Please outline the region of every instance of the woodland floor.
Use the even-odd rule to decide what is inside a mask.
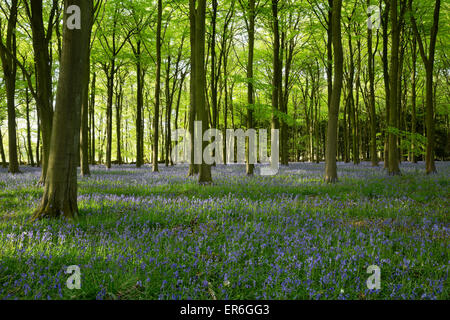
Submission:
[[[382,167],[372,168],[367,162],[357,166],[339,163],[340,182],[334,186],[322,183],[324,164],[292,164],[274,177],[246,177],[244,166],[237,165],[213,167],[213,186],[198,186],[195,178],[186,178],[187,166],[167,168],[161,165],[159,174],[152,173],[150,167],[138,169],[128,165],[107,170],[100,166],[92,167],[91,178],[79,178],[79,197],[80,219],[76,224],[60,221],[43,221],[32,224],[29,219],[42,194],[42,188],[37,185],[40,172],[38,168],[21,167],[23,174],[12,176],[0,168],[0,299],[308,299],[449,299],[450,231],[450,163],[437,163],[438,175],[428,176],[424,175],[424,163],[401,165],[401,177],[388,177]],[[70,290],[65,286],[69,275],[64,273],[69,265],[78,265],[81,270],[81,290]],[[367,290],[367,268],[370,264],[381,267],[381,290]]]

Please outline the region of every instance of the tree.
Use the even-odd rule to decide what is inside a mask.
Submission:
[[[372,28],[368,28],[367,39],[368,48],[367,46],[368,56],[368,63],[369,83],[370,81],[369,90],[369,106],[370,128],[370,151],[371,163],[373,167],[378,166],[377,144],[376,131],[376,120],[375,97],[375,56],[373,48],[372,39],[373,32]],[[369,8],[370,0],[367,0],[367,5]],[[377,48],[375,48],[376,53]]]
[[[23,68],[22,69],[27,78],[30,89],[35,97],[40,125],[39,127],[42,134],[42,147],[43,155],[41,160],[42,164],[42,169],[40,183],[44,184],[47,171],[52,131],[53,112],[52,75],[52,62],[51,47],[50,45],[55,28],[58,33],[57,26],[60,15],[60,3],[56,0],[52,0],[49,17],[46,26],[44,26],[44,5],[43,1],[24,0],[24,4],[26,13],[31,26],[36,74],[36,85],[34,91],[31,79],[31,75]],[[37,151],[37,157],[39,160],[39,154]]]
[[[419,46],[419,51],[425,66],[426,74],[426,118],[427,138],[426,161],[426,173],[431,174],[437,172],[434,160],[434,140],[435,130],[434,121],[435,123],[434,114],[433,91],[433,75],[435,55],[436,47],[436,43],[439,25],[439,21],[441,2],[440,0],[436,0],[433,18],[433,24],[431,28],[430,35],[429,51],[427,56],[425,48],[424,42],[420,33],[419,33],[417,24],[413,11],[411,14],[411,21],[416,40]],[[409,7],[412,12],[412,0],[409,0]]]
[[[278,116],[279,108],[279,101],[281,86],[282,84],[281,79],[282,73],[280,63],[280,36],[279,29],[278,10],[278,6],[279,0],[272,0],[272,13],[273,35],[273,67],[272,90],[272,129],[274,130],[279,129],[280,125],[280,121]]]
[[[155,95],[155,106],[153,124],[154,129],[153,144],[153,172],[158,172],[158,156],[159,128],[159,124],[158,124],[160,108],[161,82],[161,36],[162,14],[162,0],[158,0],[158,12],[157,21],[156,44],[156,72]]]
[[[15,174],[20,172],[17,154],[16,114],[15,97],[17,67],[16,58],[16,52],[17,48],[15,31],[17,22],[18,8],[18,0],[12,0],[9,6],[9,16],[7,26],[5,39],[3,39],[3,28],[0,19],[0,56],[2,64],[6,90],[7,102],[8,124],[8,135],[9,157],[9,172]],[[5,8],[2,7],[3,12],[6,12]]]
[[[388,171],[389,175],[400,175],[398,147],[398,140],[395,131],[398,127],[398,83],[399,61],[400,32],[404,11],[404,5],[402,5],[402,10],[399,18],[398,5],[398,0],[391,0],[390,8],[391,22],[391,46],[390,77],[389,111],[389,138],[388,155],[389,159],[388,166]]]
[[[254,54],[255,32],[255,21],[256,15],[255,4],[255,0],[248,0],[248,7],[240,0],[241,7],[246,11],[245,20],[247,30],[248,38],[248,49],[247,72],[247,101],[248,105],[247,114],[247,128],[252,129],[254,124],[253,121],[253,116],[255,100],[254,93],[254,78],[254,69],[253,65],[254,61]],[[247,175],[252,176],[254,173],[254,164],[249,163],[250,157],[249,143],[248,141],[246,151],[246,171]]]
[[[47,175],[45,182],[44,193],[39,207],[33,215],[33,220],[49,217],[54,218],[62,216],[68,219],[74,219],[78,217],[77,194],[77,153],[79,149],[79,143],[81,110],[84,82],[87,78],[84,73],[88,71],[84,64],[89,63],[89,37],[92,25],[93,5],[91,1],[77,0],[64,0],[63,39],[60,73],[58,84],[51,145]],[[79,8],[80,29],[69,28],[68,19],[72,16],[67,12],[69,8]]]
[[[189,0],[189,9],[191,40],[191,109],[194,105],[196,118],[201,122],[202,126],[201,137],[209,129],[208,112],[206,106],[205,89],[206,83],[205,60],[205,27],[206,5],[206,0]],[[202,159],[199,168],[199,184],[212,183],[211,166],[205,163],[203,155],[203,152],[206,146],[204,141],[201,148]],[[192,136],[192,140],[194,140],[194,136]]]
[[[122,34],[120,27],[124,25],[121,19],[125,19],[125,14],[128,9],[123,6],[123,3],[112,2],[111,6],[112,6],[111,10],[107,11],[110,16],[104,21],[98,21],[100,34],[100,43],[106,55],[108,61],[102,63],[103,70],[105,73],[107,80],[107,105],[106,112],[107,116],[106,123],[107,140],[106,151],[106,166],[109,170],[111,167],[112,141],[112,129],[113,105],[115,77],[119,69],[117,62],[117,57],[122,50],[129,39],[134,34],[134,29],[128,29],[125,34]],[[111,29],[105,29],[103,25],[111,24]]]
[[[81,158],[80,156],[81,164],[81,176],[90,176],[89,159],[89,93],[90,71],[90,58],[87,64],[83,67],[87,70],[83,73],[86,78],[82,80],[84,85],[82,97],[81,118],[81,131],[80,136],[81,138],[80,143],[81,147],[80,150]],[[91,43],[91,31],[93,26],[91,25],[89,28],[89,39],[90,43],[89,48],[89,58],[92,47],[93,43]],[[99,8],[103,0],[97,0],[94,8],[94,12],[98,12],[98,8]],[[91,23],[92,25],[95,19],[91,19]]]
[[[332,33],[334,57],[334,70],[335,68],[331,101],[329,105],[328,123],[326,149],[325,181],[329,183],[334,183],[338,181],[336,160],[337,148],[337,135],[338,119],[340,104],[341,93],[343,82],[343,53],[341,29],[341,22],[342,0],[334,0],[332,8]]]

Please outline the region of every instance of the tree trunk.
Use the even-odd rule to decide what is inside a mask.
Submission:
[[[369,28],[367,41],[368,45],[368,60],[369,86],[369,108],[370,130],[370,149],[371,165],[374,167],[378,166],[377,144],[376,135],[376,120],[375,97],[375,55],[372,48],[372,30],[373,29]],[[366,1],[368,6],[370,5],[370,0]]]
[[[385,100],[386,108],[386,128],[385,132],[384,155],[384,168],[387,169],[389,168],[389,136],[388,129],[390,121],[390,84],[389,68],[388,49],[389,35],[388,30],[390,11],[391,1],[385,0],[385,7],[383,15],[383,52],[382,56],[383,68],[383,76],[386,96]]]
[[[411,142],[411,163],[417,163],[416,148],[416,144],[415,140],[416,130],[417,125],[416,124],[416,94],[417,96],[416,90],[416,86],[417,64],[417,40],[414,35],[412,46],[412,76],[411,83],[412,87],[411,100],[411,131],[412,135]]]
[[[156,56],[157,56],[155,93],[155,106],[153,124],[154,128],[153,147],[153,172],[158,172],[158,153],[159,149],[158,145],[159,139],[159,127],[158,120],[159,122],[160,104],[161,76],[161,35],[162,13],[162,0],[158,0],[158,12],[157,23],[156,46]]]
[[[253,84],[254,78],[253,69],[254,53],[255,31],[255,0],[248,0],[248,29],[247,31],[249,40],[248,41],[248,50],[247,73],[247,101],[248,105],[247,112],[247,129],[252,129],[254,124],[253,123],[253,114],[255,105]],[[249,141],[247,141],[246,163],[246,172],[248,176],[252,176],[254,173],[254,164],[249,163],[250,158]]]
[[[58,83],[54,123],[52,133],[52,148],[50,153],[49,162],[43,197],[40,205],[33,215],[33,220],[49,217],[58,217],[62,216],[68,219],[74,219],[78,217],[76,155],[79,148],[79,141],[82,97],[84,82],[87,78],[84,74],[87,70],[84,65],[89,63],[89,38],[93,8],[91,1],[77,0],[65,0],[65,10],[71,5],[77,5],[81,10],[81,30],[64,28],[60,75]],[[68,15],[64,13],[64,26],[66,26]]]
[[[7,107],[8,129],[9,167],[8,171],[12,174],[20,173],[18,160],[17,147],[16,120],[15,97],[17,66],[15,58],[16,58],[16,36],[15,31],[17,22],[18,6],[18,0],[12,0],[9,9],[9,15],[6,34],[6,41],[5,45],[0,37],[0,53],[2,64],[6,93]]]
[[[205,62],[205,26],[206,4],[206,0],[190,0],[190,27],[193,43],[191,41],[191,46],[193,49],[193,56],[191,56],[191,66],[194,59],[194,82],[192,87],[193,91],[193,100],[196,110],[197,117],[202,125],[202,129],[201,133],[202,137],[209,127],[208,115],[208,111],[206,107],[206,100],[205,93],[206,85]],[[203,156],[203,152],[207,144],[206,142],[200,143],[202,145],[201,150],[202,156],[201,163],[199,167],[199,184],[212,183],[211,166],[205,163]],[[194,136],[192,136],[192,140],[194,140]]]
[[[432,174],[437,172],[434,160],[434,148],[435,140],[434,114],[433,91],[433,76],[436,44],[438,31],[441,2],[440,0],[436,0],[435,5],[433,23],[430,33],[430,43],[428,47],[429,50],[428,57],[425,51],[425,45],[418,30],[414,14],[411,15],[411,20],[414,32],[419,45],[419,49],[426,71],[426,130],[427,136],[426,159],[426,174]],[[412,12],[412,0],[409,1],[409,6]]]
[[[29,159],[29,163],[33,168],[35,165],[33,153],[31,136],[31,132],[30,115],[30,102],[29,89],[27,86],[26,91],[26,112],[27,132],[27,140]]]
[[[90,124],[91,134],[91,150],[90,157],[91,155],[90,163],[95,166],[96,160],[96,145],[95,136],[96,138],[95,131],[95,103],[96,81],[96,74],[94,71],[93,75],[91,87],[91,96],[89,108],[90,108],[90,120],[91,126]]]
[[[1,132],[1,127],[0,129],[0,152],[2,163],[2,168],[6,168],[7,166],[5,154],[4,149],[3,140],[3,136]]]
[[[120,79],[120,75],[117,80],[116,93],[116,105],[115,103],[116,109],[116,155],[117,165],[121,165],[123,161],[122,159],[121,146],[121,122],[122,110],[123,88],[122,79]]]
[[[80,147],[81,173],[82,176],[90,176],[89,159],[89,119],[88,115],[89,109],[89,88],[90,68],[90,64],[89,62],[83,67],[87,70],[84,70],[83,74],[85,78],[82,80],[83,86],[82,96],[81,117],[81,130],[80,137],[81,135],[80,143],[81,149]]]
[[[52,92],[52,58],[50,53],[51,49],[50,42],[52,38],[52,34],[55,23],[49,23],[44,27],[43,10],[43,2],[31,0],[29,5],[27,0],[25,8],[30,21],[32,33],[34,53],[34,57],[36,68],[36,89],[37,97],[36,102],[40,123],[40,127],[42,134],[42,171],[40,180],[40,184],[44,184],[48,167],[52,130],[53,115]],[[58,1],[54,1],[51,9],[54,14],[59,5]]]
[[[141,42],[142,41],[138,40],[136,48],[136,52],[135,56],[137,61],[136,63],[137,83],[137,89],[136,124],[136,167],[139,168],[143,165],[144,161],[143,152],[143,121],[142,117],[143,103],[143,98],[144,80],[145,74],[142,70],[141,61]]]
[[[389,175],[400,175],[399,161],[397,141],[397,136],[392,130],[397,128],[397,118],[398,98],[397,94],[398,88],[398,79],[397,75],[399,70],[399,54],[400,32],[398,14],[398,0],[391,0],[391,5],[390,9],[391,17],[391,28],[392,26],[391,35],[391,50],[390,75],[391,73],[390,81],[389,110],[390,108],[389,117],[389,125],[390,129],[389,134],[389,145],[388,149],[389,165],[388,169]]]
[[[280,127],[278,114],[279,110],[279,94],[281,76],[280,57],[280,36],[279,32],[278,9],[278,4],[279,0],[272,0],[272,6],[273,40],[273,68],[272,91],[272,129],[276,131]]]
[[[165,94],[166,98],[165,122],[166,123],[165,146],[165,155],[166,153],[165,162],[165,166],[168,167],[171,160],[170,150],[171,142],[171,130],[170,126],[171,118],[171,109],[172,105],[171,101],[170,78],[171,59],[170,52],[169,48],[169,54],[167,59],[166,68]],[[174,78],[175,82],[176,75]]]
[[[327,134],[325,181],[329,183],[334,183],[338,181],[336,160],[337,142],[337,136],[338,118],[343,77],[343,54],[341,30],[341,18],[342,0],[334,0],[332,10],[332,34],[334,54],[334,64],[335,68],[331,101],[329,109],[329,114]]]

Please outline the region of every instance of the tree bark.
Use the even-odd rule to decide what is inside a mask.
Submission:
[[[280,36],[279,32],[278,9],[278,4],[279,0],[272,0],[272,13],[273,35],[273,68],[272,91],[272,129],[275,130],[280,128],[280,123],[278,115],[279,109],[279,94],[281,78],[280,55]]]
[[[36,67],[36,92],[37,96],[36,103],[40,121],[40,127],[42,135],[42,171],[40,181],[41,185],[45,183],[46,174],[48,167],[48,158],[49,158],[53,116],[52,93],[52,61],[50,52],[51,50],[50,42],[52,37],[54,26],[53,20],[47,27],[47,33],[45,30],[43,16],[43,5],[42,1],[30,1],[26,1],[26,11],[29,18],[32,32],[35,65]],[[56,12],[59,5],[58,1],[53,1],[50,16],[52,20],[56,18]]]
[[[95,120],[95,103],[96,81],[96,73],[94,72],[92,77],[91,90],[91,95],[89,108],[90,110],[90,121],[91,137],[90,135],[91,144],[90,163],[95,166],[96,160],[96,147]]]
[[[25,96],[26,104],[26,112],[27,132],[27,140],[29,159],[29,163],[33,168],[35,165],[32,146],[31,132],[30,113],[30,102],[29,89],[27,86],[26,91],[26,98]]]
[[[390,83],[389,68],[388,49],[389,35],[388,30],[390,11],[391,2],[389,0],[385,0],[385,7],[382,20],[383,28],[383,52],[382,56],[383,68],[383,76],[385,89],[386,121],[386,127],[389,127],[390,111]],[[389,134],[387,129],[385,130],[384,157],[384,168],[387,169],[389,168]]]
[[[1,127],[0,130],[0,152],[2,163],[2,168],[7,168],[6,158],[5,155],[3,141],[3,136],[1,132]]]
[[[247,31],[248,35],[248,49],[247,72],[247,101],[248,105],[247,112],[247,129],[252,129],[254,124],[253,123],[253,114],[255,105],[254,96],[254,87],[253,89],[254,75],[253,67],[254,59],[254,53],[255,31],[255,0],[248,0],[248,27]],[[247,141],[246,164],[246,173],[249,177],[254,175],[254,164],[249,163],[250,158],[249,141]]]
[[[206,5],[206,0],[190,0],[190,20],[191,40],[195,41],[191,45],[193,55],[191,57],[191,66],[193,60],[195,61],[193,70],[194,70],[193,86],[191,88],[193,91],[193,104],[195,105],[197,118],[202,124],[202,136],[209,129],[208,112],[206,105],[205,91],[206,87],[205,60],[205,27]],[[203,141],[201,150],[202,152],[202,158],[201,163],[199,166],[199,183],[203,184],[212,183],[211,166],[205,163],[203,157],[203,152],[207,144],[207,143]],[[194,140],[194,136],[192,136],[192,140]]]
[[[371,165],[374,167],[378,166],[377,144],[376,135],[376,120],[375,97],[375,55],[373,51],[372,38],[372,30],[370,27],[368,30],[367,44],[368,42],[368,60],[369,86],[369,108],[370,130],[370,149]],[[370,0],[367,0],[367,5],[370,6]]]
[[[338,117],[339,111],[343,77],[343,54],[341,30],[341,20],[342,0],[334,0],[332,10],[332,33],[334,56],[334,66],[335,68],[331,101],[329,108],[329,114],[327,134],[326,151],[325,181],[329,183],[334,183],[338,181],[336,160],[337,144],[337,137]]]
[[[89,89],[90,67],[89,61],[84,67],[86,69],[83,73],[85,79],[83,79],[82,103],[81,110],[81,130],[80,137],[81,135],[80,143],[81,149],[80,147],[81,173],[82,176],[90,176],[89,159],[89,119],[88,115],[89,111]]]
[[[416,95],[417,97],[416,88],[417,62],[417,40],[414,35],[412,46],[412,74],[411,83],[412,87],[411,100],[411,131],[412,135],[411,142],[411,163],[417,163],[416,148],[415,136],[416,134],[417,121],[416,112],[416,100],[417,102]]]
[[[52,133],[51,149],[48,168],[43,197],[40,205],[33,215],[33,220],[45,218],[54,218],[62,216],[72,220],[78,217],[77,194],[77,182],[76,159],[79,142],[82,96],[85,78],[84,73],[88,71],[85,67],[89,60],[89,34],[92,26],[91,22],[93,9],[91,1],[77,0],[65,0],[65,9],[72,5],[77,5],[81,12],[81,30],[71,30],[66,27],[68,16],[65,10],[64,19],[63,44],[60,73],[58,84],[54,122]]]
[[[15,31],[17,22],[18,8],[18,0],[12,0],[10,4],[8,21],[6,33],[5,43],[3,43],[2,35],[0,29],[0,56],[2,63],[3,72],[6,91],[8,126],[8,134],[9,166],[8,171],[12,174],[20,173],[18,160],[17,147],[16,118],[15,99],[16,77],[17,72],[16,55],[16,36]]]
[[[136,154],[137,152],[136,161],[136,167],[141,168],[144,162],[143,149],[143,121],[142,117],[143,103],[143,93],[145,73],[143,72],[141,62],[141,41],[138,39],[137,43],[135,55],[136,60],[137,86],[136,124]]]
[[[426,128],[427,136],[426,159],[426,174],[433,174],[437,172],[434,160],[434,148],[435,140],[434,114],[433,91],[433,78],[435,54],[436,43],[439,26],[439,21],[441,2],[440,0],[436,0],[433,18],[433,24],[430,33],[430,43],[428,48],[429,50],[428,55],[425,51],[425,45],[418,30],[414,14],[411,15],[411,20],[416,38],[419,45],[419,51],[425,66],[426,74]],[[412,0],[409,1],[409,6],[412,12]]]
[[[159,127],[158,120],[159,122],[160,104],[161,76],[161,35],[162,13],[162,0],[158,0],[158,12],[157,23],[156,46],[156,54],[157,58],[156,65],[156,73],[155,96],[155,106],[153,124],[154,128],[153,145],[153,172],[158,172],[158,155],[159,147],[158,149],[159,135]]]
[[[398,145],[398,140],[396,134],[392,131],[398,128],[398,94],[397,96],[398,88],[399,57],[400,35],[400,30],[398,8],[398,0],[391,0],[390,14],[391,14],[391,48],[390,74],[391,74],[390,81],[390,92],[389,103],[390,101],[389,110],[390,108],[389,117],[389,125],[390,129],[389,134],[389,164],[388,171],[389,175],[399,175],[401,174],[399,166]]]

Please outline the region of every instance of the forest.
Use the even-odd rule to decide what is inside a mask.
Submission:
[[[258,299],[448,299],[450,155],[450,3],[437,0],[121,0],[0,0],[0,255],[0,299]],[[382,273],[381,285],[366,286],[368,267],[375,265]],[[68,266],[76,266],[82,275],[75,287],[66,284]]]

